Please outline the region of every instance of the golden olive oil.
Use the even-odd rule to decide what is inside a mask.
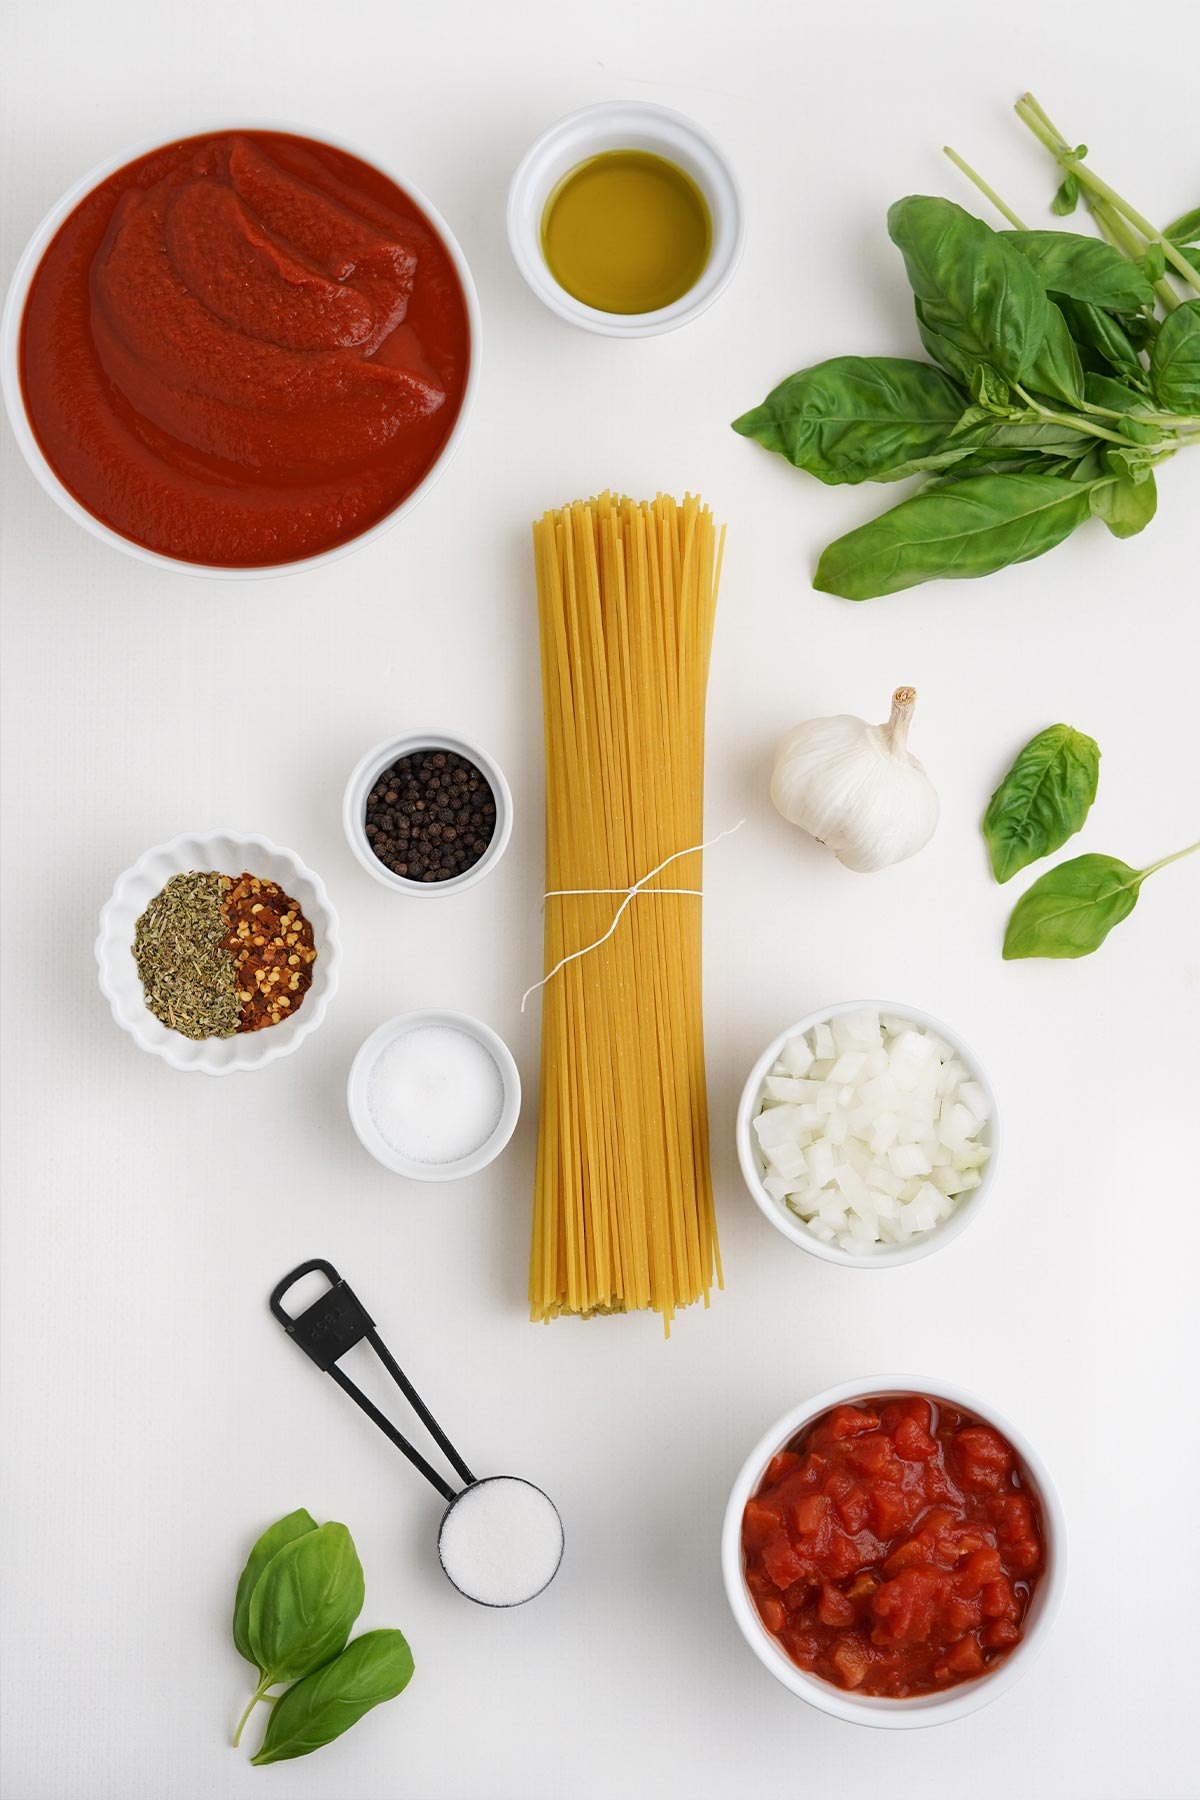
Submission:
[[[636,149],[600,153],[570,170],[551,193],[544,210],[541,227],[542,248],[550,272],[565,291],[584,304],[605,312],[626,315],[646,313],[671,305],[690,290],[702,274],[711,250],[712,228],[708,206],[698,186],[682,169],[663,157]]]

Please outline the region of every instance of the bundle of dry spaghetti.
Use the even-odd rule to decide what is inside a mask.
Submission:
[[[547,777],[545,941],[540,1118],[530,1284],[532,1318],[655,1308],[668,1327],[675,1308],[705,1298],[720,1275],[709,1161],[701,986],[701,912],[705,698],[721,546],[710,512],[695,498],[637,503],[607,495],[548,513],[534,527],[542,660]]]

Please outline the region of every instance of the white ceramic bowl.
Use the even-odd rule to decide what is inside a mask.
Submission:
[[[684,116],[652,103],[616,102],[588,106],[561,119],[534,142],[517,169],[510,185],[507,208],[508,239],[517,267],[536,296],[563,320],[594,332],[622,338],[646,337],[673,330],[693,320],[713,303],[733,278],[744,243],[744,211],[739,187],[725,156],[703,129]],[[563,290],[552,274],[543,255],[541,228],[546,202],[565,174],[589,158],[608,151],[633,149],[659,155],[684,170],[701,189],[710,210],[713,236],[709,259],[697,283],[673,305],[642,314],[613,314],[588,306]]]
[[[361,1143],[383,1167],[416,1181],[444,1182],[475,1174],[493,1162],[511,1139],[520,1113],[521,1091],[519,1072],[507,1045],[490,1027],[470,1016],[454,1011],[437,1009],[404,1013],[385,1022],[366,1038],[355,1057],[348,1076],[347,1101],[351,1122]],[[367,1101],[370,1077],[377,1059],[390,1044],[414,1029],[433,1026],[452,1028],[473,1037],[493,1056],[504,1088],[500,1119],[486,1141],[467,1156],[445,1163],[421,1162],[404,1157],[394,1150],[376,1127]]]
[[[950,1722],[991,1703],[1023,1676],[1043,1647],[1061,1607],[1067,1576],[1066,1526],[1061,1502],[1044,1463],[1022,1433],[992,1406],[956,1384],[937,1379],[891,1374],[841,1383],[796,1406],[767,1431],[751,1451],[734,1482],[723,1525],[721,1547],[722,1575],[732,1613],[747,1643],[769,1672],[794,1694],[820,1710],[844,1720],[879,1728],[908,1729]],[[908,1699],[863,1695],[839,1688],[799,1668],[762,1623],[745,1582],[741,1535],[744,1507],[758,1487],[773,1456],[809,1424],[835,1405],[863,1398],[916,1392],[968,1410],[996,1428],[1011,1444],[1040,1503],[1046,1559],[1025,1620],[1022,1641],[991,1672],[942,1692]]]
[[[292,1052],[319,1027],[339,982],[341,943],[336,915],[322,880],[292,852],[262,837],[225,830],[185,834],[148,851],[119,878],[101,914],[95,948],[101,988],[116,1020],[142,1049],[161,1057],[175,1069],[212,1075],[257,1069]],[[236,877],[244,871],[276,882],[298,903],[313,927],[317,957],[312,966],[313,982],[294,1016],[269,1027],[223,1039],[191,1040],[163,1025],[147,1008],[132,951],[136,920],[172,876],[194,870],[215,870]]]
[[[413,730],[377,744],[360,759],[349,779],[343,796],[343,828],[352,852],[370,875],[392,890],[414,896],[437,897],[472,887],[494,868],[508,844],[513,824],[513,801],[508,783],[498,764],[481,748],[458,734],[434,730]],[[491,785],[496,811],[495,829],[489,846],[477,862],[461,874],[443,882],[421,882],[397,875],[377,857],[366,834],[366,799],[379,776],[401,757],[420,750],[451,751],[474,763]]]
[[[789,1240],[826,1261],[856,1268],[877,1269],[915,1261],[940,1249],[963,1231],[978,1214],[993,1183],[1000,1152],[999,1118],[993,1088],[978,1058],[957,1032],[932,1016],[900,1003],[872,1000],[842,1002],[811,1014],[781,1032],[758,1058],[745,1084],[737,1114],[736,1133],[739,1161],[745,1182],[761,1213]],[[960,1196],[948,1219],[904,1245],[881,1245],[866,1253],[850,1252],[818,1238],[804,1222],[769,1194],[764,1184],[765,1169],[751,1124],[761,1108],[763,1084],[787,1041],[843,1014],[866,1010],[903,1018],[934,1033],[948,1043],[986,1094],[991,1114],[978,1139],[991,1149],[978,1187]]]
[[[478,385],[481,336],[479,304],[475,285],[461,248],[438,210],[415,186],[369,152],[334,135],[290,122],[241,118],[185,127],[171,142],[241,130],[276,132],[309,138],[351,155],[385,175],[413,201],[437,232],[453,264],[463,292],[470,332],[470,362],[460,412],[440,453],[415,489],[384,517],[354,537],[327,550],[278,565],[244,568],[198,564],[148,549],[102,523],[73,496],[44,456],[26,413],[19,372],[20,331],[29,289],[44,253],[64,221],[100,182],[165,143],[160,135],[139,142],[106,159],[77,181],[47,213],[20,257],[10,283],[0,324],[0,381],[12,429],[23,454],[37,480],[63,510],[92,536],[143,562],[177,573],[216,578],[261,578],[316,569],[336,561],[381,536],[415,507],[445,470],[466,429]]]

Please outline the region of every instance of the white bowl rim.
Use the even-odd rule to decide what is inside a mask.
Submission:
[[[348,778],[343,797],[342,820],[347,841],[358,862],[378,881],[393,892],[432,899],[465,890],[484,878],[497,865],[511,838],[514,810],[511,790],[502,769],[491,755],[461,733],[440,728],[411,730],[380,741],[361,757]],[[365,795],[371,781],[402,756],[424,748],[452,750],[475,764],[490,782],[496,807],[496,820],[492,839],[483,855],[470,868],[444,882],[423,883],[393,874],[373,851],[365,832]]]
[[[760,1437],[741,1467],[731,1489],[720,1536],[722,1574],[730,1608],[747,1644],[769,1672],[794,1694],[820,1710],[848,1722],[880,1728],[909,1729],[950,1722],[991,1703],[1025,1674],[1044,1646],[1060,1611],[1067,1581],[1066,1517],[1055,1484],[1041,1457],[1022,1432],[999,1410],[956,1382],[921,1375],[885,1374],[843,1381],[794,1406]],[[861,1398],[894,1394],[919,1393],[971,1411],[1006,1437],[1023,1465],[1040,1503],[1047,1556],[1022,1641],[989,1673],[939,1693],[904,1699],[854,1695],[801,1670],[768,1633],[750,1599],[745,1584],[741,1544],[743,1509],[773,1455],[806,1425],[836,1405]]]
[[[368,1035],[354,1056],[347,1079],[347,1105],[352,1125],[363,1146],[382,1167],[415,1181],[442,1183],[479,1173],[499,1156],[512,1138],[520,1113],[522,1095],[519,1071],[508,1045],[492,1028],[475,1016],[451,1009],[425,1008],[396,1015],[385,1021]],[[366,1097],[370,1071],[386,1046],[413,1030],[430,1025],[451,1027],[477,1039],[494,1057],[501,1079],[504,1094],[500,1119],[485,1142],[468,1155],[448,1163],[422,1163],[397,1154],[372,1124]]]
[[[100,913],[94,952],[99,972],[99,985],[115,1021],[143,1052],[157,1056],[182,1073],[200,1073],[213,1077],[256,1070],[294,1052],[321,1024],[339,986],[342,947],[338,917],[322,878],[291,850],[260,834],[242,832],[229,827],[215,827],[201,831],[187,831],[148,849],[118,877]],[[121,994],[109,977],[109,958],[117,950],[112,923],[126,886],[146,875],[154,858],[182,860],[183,845],[216,839],[229,839],[248,850],[247,868],[256,852],[293,864],[298,875],[312,886],[322,912],[324,987],[317,996],[309,993],[292,1029],[282,1034],[271,1028],[220,1042],[245,1044],[248,1052],[216,1065],[184,1058],[169,1034],[165,1040],[148,1038],[121,1014]]]
[[[745,238],[745,201],[729,159],[710,133],[691,117],[653,101],[612,100],[586,105],[558,118],[536,137],[518,164],[509,186],[506,213],[507,234],[513,258],[529,288],[550,310],[568,322],[601,335],[627,339],[658,335],[686,325],[706,311],[729,286],[741,261]],[[583,303],[563,289],[549,272],[538,242],[532,244],[522,216],[522,203],[537,162],[558,138],[568,136],[586,125],[601,130],[604,120],[632,117],[672,128],[697,146],[724,189],[717,204],[726,209],[731,227],[730,247],[718,268],[711,261],[692,288],[669,306],[640,314],[612,314]],[[705,197],[713,211],[713,195],[706,190]],[[580,161],[586,160],[587,152],[581,149]]]
[[[39,483],[64,512],[91,535],[140,561],[162,569],[207,579],[261,579],[323,568],[383,535],[423,499],[443,473],[460,445],[476,398],[480,372],[481,318],[476,286],[460,244],[437,207],[419,189],[360,146],[332,132],[317,132],[294,121],[242,117],[190,126],[171,136],[156,134],[107,157],[85,174],[49,209],[27,242],[10,280],[0,321],[0,383],[12,429],[25,460]],[[65,220],[96,186],[129,163],[170,144],[240,130],[298,136],[353,156],[393,182],[422,212],[438,234],[452,262],[464,296],[470,339],[468,372],[458,415],[439,453],[416,487],[382,518],[352,538],[320,552],[283,563],[245,568],[192,562],[145,547],[99,520],[69,491],[46,458],[29,421],[20,382],[19,347],[22,322],[30,286],[48,246]]]
[[[746,1186],[760,1211],[786,1238],[811,1254],[829,1262],[856,1269],[882,1269],[912,1262],[938,1251],[960,1234],[977,1216],[993,1184],[1001,1149],[1000,1117],[995,1093],[983,1063],[960,1033],[935,1016],[901,1002],[865,999],[840,1002],[816,1010],[779,1033],[756,1061],[742,1091],[737,1114],[736,1137],[739,1163]],[[751,1129],[764,1079],[788,1040],[838,1016],[857,1011],[871,1011],[907,1019],[943,1038],[953,1048],[983,1090],[991,1106],[987,1126],[990,1151],[979,1186],[961,1199],[950,1217],[908,1244],[883,1246],[867,1253],[850,1252],[821,1240],[798,1218],[794,1217],[766,1191],[753,1142]]]

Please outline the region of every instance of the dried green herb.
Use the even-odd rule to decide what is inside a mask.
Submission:
[[[220,904],[230,880],[216,871],[191,872],[172,877],[136,922],[133,952],[149,1010],[165,1025],[191,1039],[233,1036],[238,1027],[241,1013],[235,965],[221,941],[226,931]]]

